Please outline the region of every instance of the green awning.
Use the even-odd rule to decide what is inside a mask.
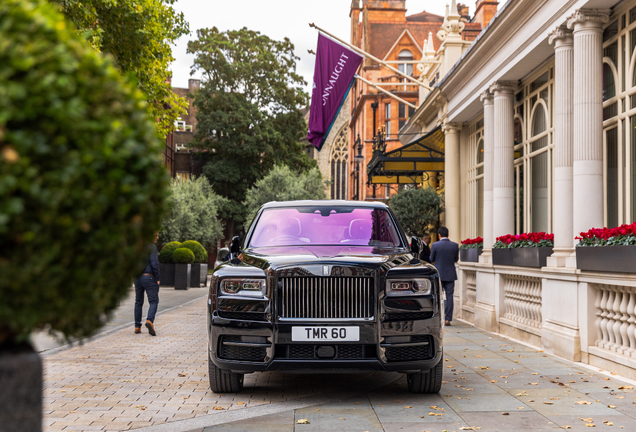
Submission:
[[[445,136],[440,126],[423,136],[404,146],[387,153],[376,151],[367,167],[368,184],[421,184],[433,178],[437,178],[444,173]]]

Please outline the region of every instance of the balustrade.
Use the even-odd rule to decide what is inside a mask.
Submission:
[[[504,302],[505,313],[504,318],[526,325],[540,329],[542,321],[541,307],[542,303],[542,293],[541,278],[518,275],[505,275],[503,279],[504,291],[505,295]]]
[[[636,289],[630,287],[598,284],[595,285],[597,294],[595,303],[596,315],[595,325],[597,332],[596,346],[627,356],[636,357]]]

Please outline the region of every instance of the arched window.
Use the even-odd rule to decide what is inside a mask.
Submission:
[[[616,95],[615,83],[614,74],[611,67],[608,63],[603,63],[603,102],[612,98]]]
[[[330,159],[331,165],[331,199],[347,199],[348,164],[348,152],[349,146],[348,144],[349,130],[348,126],[344,126],[340,131],[333,145]]]
[[[398,63],[398,70],[405,73],[409,75],[413,74],[413,63]],[[398,61],[413,61],[413,54],[408,50],[402,50],[398,56]]]
[[[532,177],[531,181],[532,191],[531,210],[532,232],[548,231],[549,227],[548,218],[549,213],[548,200],[548,152],[546,150],[541,153],[531,158],[531,171]],[[534,140],[531,145],[531,151],[535,152],[547,147],[548,143],[548,135],[543,133],[547,130],[547,121],[545,108],[542,103],[537,103],[533,116],[531,133]],[[542,134],[540,138],[534,139],[537,136]]]

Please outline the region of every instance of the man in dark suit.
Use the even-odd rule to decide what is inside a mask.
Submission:
[[[141,334],[141,329],[142,309],[144,301],[144,292],[146,293],[149,303],[149,307],[147,319],[145,324],[151,336],[156,336],[156,332],[154,326],[154,322],[159,300],[160,270],[156,245],[153,243],[147,245],[147,255],[145,258],[145,267],[142,274],[135,279],[135,304],[134,311],[135,329],[134,334]],[[155,244],[158,239],[158,231],[155,235]]]
[[[453,310],[453,298],[455,281],[457,278],[455,263],[459,261],[459,248],[457,243],[448,240],[449,232],[446,227],[439,227],[438,232],[440,240],[432,245],[430,259],[433,262],[439,273],[441,282],[446,294],[445,311],[445,325],[451,325]]]
[[[429,234],[425,234],[422,239],[423,243],[422,245],[422,249],[420,253],[419,259],[428,263],[430,263],[430,255],[431,251],[429,246],[430,244],[431,238]]]

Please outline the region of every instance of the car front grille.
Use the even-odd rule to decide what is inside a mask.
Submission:
[[[280,318],[333,319],[368,319],[373,317],[373,279],[358,277],[286,277],[279,279],[280,292],[279,313]]]
[[[431,311],[426,311],[424,312],[399,312],[387,313],[386,316],[385,321],[403,321],[416,320],[429,319],[435,314]]]
[[[411,340],[414,344],[414,346],[386,347],[385,355],[389,362],[408,361],[424,360],[434,358],[434,346],[432,336],[413,336]],[[415,343],[420,343],[422,342],[428,342],[428,345],[415,345]]]
[[[239,320],[246,321],[267,321],[265,313],[251,312],[245,312],[223,311],[218,311],[219,317],[229,319]]]
[[[240,342],[240,336],[221,336],[219,344],[219,358],[233,360],[259,362],[263,362],[266,355],[266,348],[258,346],[251,347],[249,346],[244,346],[228,345],[224,342],[232,342],[236,343]]]
[[[339,344],[335,345],[331,345],[334,349],[334,360],[350,360],[373,359],[377,358],[375,345],[345,344]],[[299,344],[292,345],[277,345],[276,350],[275,357],[279,359],[298,359],[307,360],[320,359],[315,352],[321,345]],[[320,360],[330,360],[324,358]]]

